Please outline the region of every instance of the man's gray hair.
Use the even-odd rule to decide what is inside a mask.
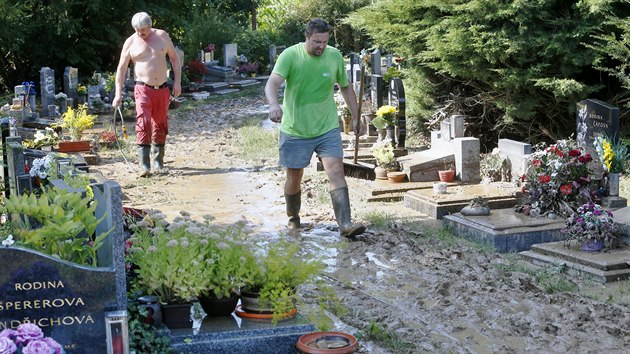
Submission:
[[[139,12],[134,15],[131,21],[132,27],[135,29],[146,28],[150,28],[152,25],[152,21],[149,15],[145,12]]]
[[[310,20],[306,25],[304,33],[306,37],[310,37],[312,34],[317,33],[327,33],[331,31],[332,27],[330,24],[329,24],[324,20],[320,18],[316,18],[311,20]]]

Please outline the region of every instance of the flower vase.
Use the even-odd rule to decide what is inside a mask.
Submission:
[[[588,252],[596,252],[602,250],[604,246],[604,241],[602,240],[593,239],[585,241],[584,241],[581,246],[581,250]]]
[[[442,182],[453,182],[454,180],[455,175],[455,171],[452,169],[448,170],[444,170],[438,171],[439,179]]]
[[[386,129],[386,139],[390,140],[390,141],[395,148],[395,127],[391,125],[388,125]]]
[[[377,131],[378,135],[377,142],[380,142],[386,139],[386,129],[378,129]]]
[[[163,323],[170,329],[185,328],[192,328],[193,322],[191,319],[191,311],[192,303],[187,303],[183,304],[167,304],[161,306],[162,318]]]
[[[618,173],[609,173],[608,176],[608,195],[614,197],[620,196],[619,195],[619,190],[620,174]]]

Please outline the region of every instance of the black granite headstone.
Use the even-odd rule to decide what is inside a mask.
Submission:
[[[595,176],[599,176],[604,171],[599,162],[597,153],[593,144],[597,135],[603,134],[615,141],[620,137],[618,136],[620,127],[619,118],[620,113],[619,108],[602,101],[595,99],[587,99],[577,103],[576,132],[576,143],[594,158],[594,163],[591,164],[592,171]]]
[[[397,116],[396,148],[405,148],[406,132],[406,102],[403,84],[401,78],[394,78],[390,81],[389,88],[389,92],[388,97],[389,105],[396,107],[398,111]]]
[[[54,258],[31,250],[17,247],[0,247],[0,258],[3,262],[0,272],[0,332],[4,329],[14,329],[21,324],[28,322],[38,325],[43,331],[45,335],[51,337],[63,346],[67,353],[107,353],[105,312],[116,307],[116,283],[114,270],[110,268],[94,268],[81,266]]]

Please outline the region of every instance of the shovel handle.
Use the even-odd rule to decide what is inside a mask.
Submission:
[[[361,115],[363,96],[364,86],[364,82],[365,66],[362,64],[360,64],[361,69],[360,74],[359,92],[358,97],[358,107],[357,118],[358,120],[357,125],[358,129],[355,129],[355,134],[354,155],[354,164],[357,164],[358,160],[359,140],[359,135],[361,120]]]

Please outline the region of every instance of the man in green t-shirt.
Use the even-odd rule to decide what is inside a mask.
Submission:
[[[313,19],[306,24],[305,41],[292,46],[281,53],[268,80],[265,90],[266,97],[269,103],[269,117],[274,122],[281,122],[279,148],[280,164],[287,168],[284,190],[289,229],[300,229],[301,183],[304,168],[310,164],[313,153],[317,153],[330,180],[330,192],[336,218],[341,236],[353,237],[364,232],[365,226],[351,223],[349,194],[344,174],[343,161],[343,152],[336,105],[334,99],[334,84],[338,85],[341,93],[352,114],[355,134],[359,132],[358,107],[355,93],[348,80],[342,55],[337,49],[326,45],[330,36],[331,26],[322,19]],[[283,82],[286,83],[283,106],[279,105],[278,90]]]

